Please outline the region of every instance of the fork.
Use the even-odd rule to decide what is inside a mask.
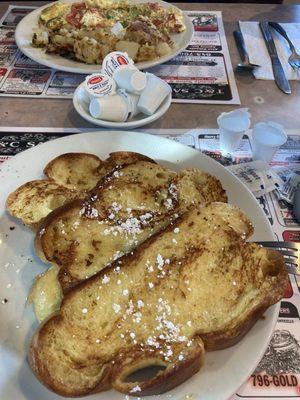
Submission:
[[[280,252],[283,256],[289,273],[293,274],[300,275],[300,243],[289,242],[283,241],[276,242],[276,241],[263,241],[255,243],[261,244],[262,246],[276,250]]]
[[[292,53],[289,58],[288,61],[292,68],[295,69],[300,69],[300,56],[297,52],[294,45],[293,44],[289,38],[286,32],[283,27],[279,24],[275,22],[269,22],[269,25],[279,33],[286,39],[289,44],[290,49]]]

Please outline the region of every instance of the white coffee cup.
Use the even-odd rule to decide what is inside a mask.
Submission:
[[[92,99],[89,106],[89,110],[92,117],[99,119],[116,122],[125,122],[127,119],[131,111],[129,102],[122,94],[118,93],[116,94]]]
[[[146,72],[147,79],[147,83],[145,88],[141,94],[138,104],[138,109],[142,112],[147,115],[151,115],[155,113],[155,112],[159,107],[165,99],[172,91],[171,87],[166,82],[154,75]]]
[[[280,146],[282,146],[287,140],[287,136],[282,125],[272,122],[262,122],[254,125],[252,132],[252,136],[253,160],[261,160],[269,163]]]
[[[123,89],[130,93],[136,94],[140,94],[145,88],[147,83],[147,78],[146,74],[140,71],[135,67],[130,65],[126,65],[121,67],[114,72],[113,77],[114,81],[115,81],[119,88]]]
[[[222,152],[228,153],[232,154],[237,148],[245,132],[250,126],[250,118],[251,116],[247,109],[243,108],[226,113],[222,113],[217,119],[217,122],[219,127],[220,143],[220,148]]]

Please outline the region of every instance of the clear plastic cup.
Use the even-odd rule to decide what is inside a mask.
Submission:
[[[141,94],[138,104],[138,109],[143,113],[147,115],[151,115],[155,113],[155,112],[159,107],[165,99],[172,91],[171,87],[166,82],[154,75],[146,72],[147,79],[147,83],[145,88]]]
[[[145,89],[147,82],[147,78],[146,74],[140,71],[134,66],[126,65],[128,66],[123,66],[116,70],[113,75],[113,78],[120,89],[125,89],[128,93],[139,94]]]
[[[218,127],[219,125],[220,144],[220,148],[222,152],[228,153],[232,154],[237,148],[245,132],[250,126],[250,119],[251,115],[248,111],[248,109],[243,108],[226,113],[222,113],[217,119]]]
[[[269,163],[280,146],[282,146],[287,140],[287,136],[282,125],[272,122],[262,122],[256,124],[252,130],[252,134],[253,160],[261,160]]]
[[[99,119],[116,122],[125,122],[127,119],[131,111],[130,105],[127,99],[121,94],[117,92],[117,94],[92,99],[89,106],[89,110],[92,117]]]

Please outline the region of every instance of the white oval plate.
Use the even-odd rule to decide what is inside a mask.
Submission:
[[[15,32],[15,40],[19,48],[26,56],[39,63],[48,67],[68,72],[89,74],[100,72],[100,65],[91,64],[91,65],[74,60],[68,59],[56,54],[47,54],[44,49],[32,47],[32,37],[34,29],[38,26],[38,22],[41,11],[52,3],[43,6],[33,11],[24,17],[19,23]],[[191,20],[183,12],[184,22],[186,27],[185,31],[179,34],[172,35],[172,39],[175,45],[174,49],[169,54],[154,60],[137,63],[136,66],[140,69],[146,69],[163,63],[174,57],[184,49],[186,48],[192,38],[194,30]],[[154,0],[165,8],[176,7],[161,0]],[[132,3],[146,3],[150,0],[128,0]],[[78,2],[81,0],[63,0],[63,2],[70,3]]]
[[[3,164],[0,170],[0,257],[1,261],[0,272],[0,299],[8,298],[8,302],[0,305],[0,400],[38,400],[56,400],[63,399],[42,386],[32,373],[26,360],[26,355],[30,339],[37,326],[31,307],[25,307],[25,300],[34,277],[45,269],[45,265],[34,254],[33,245],[34,233],[5,213],[5,201],[9,193],[27,181],[41,178],[44,166],[53,158],[65,152],[88,152],[96,154],[105,159],[110,152],[123,150],[134,151],[144,154],[167,166],[177,169],[196,167],[210,173],[219,178],[227,192],[230,202],[239,206],[251,219],[255,228],[254,240],[275,240],[271,228],[265,215],[253,195],[236,177],[215,161],[200,152],[171,140],[154,135],[143,134],[138,132],[103,131],[75,135],[47,142],[17,155]],[[147,400],[160,399],[183,400],[188,394],[195,400],[226,400],[247,379],[260,360],[267,345],[278,314],[278,305],[267,310],[264,319],[260,319],[242,340],[236,345],[225,350],[207,353],[203,368],[186,382],[162,396],[156,397],[147,397]],[[86,400],[124,400],[125,396],[113,390],[85,397]]]
[[[171,104],[172,99],[172,95],[170,93],[161,105],[153,115],[149,116],[141,113],[137,115],[130,120],[125,122],[113,122],[94,118],[90,115],[89,110],[89,105],[84,100],[84,83],[81,83],[77,88],[74,93],[73,98],[73,103],[74,107],[79,114],[87,121],[95,125],[105,127],[119,129],[131,129],[143,126],[153,122],[158,119],[163,115],[164,115],[169,108]]]

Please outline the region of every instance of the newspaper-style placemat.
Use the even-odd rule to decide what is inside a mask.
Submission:
[[[217,11],[203,12],[186,11],[193,24],[194,28],[194,36],[187,49],[171,60],[162,65],[148,70],[166,80],[172,87],[173,91],[172,96],[174,102],[225,104],[240,104],[239,98],[225,35],[221,12]],[[0,21],[0,96],[32,97],[41,98],[72,98],[75,89],[84,79],[85,75],[54,70],[34,62],[19,51],[14,40],[15,27],[23,17],[35,8],[28,6],[10,6]]]
[[[246,399],[251,400],[267,399],[272,400],[279,399],[300,398],[300,320],[299,316],[300,308],[300,275],[290,273],[290,286],[282,302],[279,317],[271,341],[263,358],[247,381],[230,400]],[[244,136],[240,146],[235,153],[233,159],[222,156],[219,148],[218,131],[214,129],[196,129],[186,132],[182,130],[159,130],[149,129],[147,133],[158,134],[170,138],[207,154],[225,166],[250,161],[252,152],[248,136]],[[0,132],[0,162],[3,162],[19,152],[43,142],[68,135],[90,131],[95,129],[51,128],[9,128],[1,127]],[[259,203],[269,220],[278,240],[300,242],[300,227],[294,219],[291,206],[277,196],[275,191],[257,199]],[[287,130],[288,140],[275,155],[272,162],[272,167],[289,166],[300,175],[300,130]],[[193,399],[193,393],[189,393],[189,398]]]

